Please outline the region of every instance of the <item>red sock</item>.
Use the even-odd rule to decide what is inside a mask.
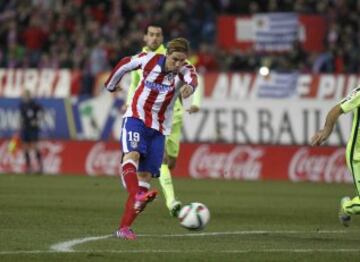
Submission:
[[[120,228],[125,226],[130,227],[133,222],[136,218],[138,214],[134,210],[134,206],[135,198],[136,192],[134,195],[130,194],[129,195],[126,205],[125,210],[129,210],[131,211],[127,212],[125,211],[125,214],[122,219],[120,226]],[[144,192],[142,193],[148,192],[150,185],[150,184],[142,182],[138,182],[140,183],[138,192]]]
[[[135,195],[139,190],[139,184],[137,176],[137,172],[135,164],[131,161],[126,161],[122,166],[122,174],[124,182],[126,186],[126,188],[129,193],[130,194],[134,193]]]
[[[119,228],[126,227],[130,227],[132,223],[135,219],[137,215],[134,210],[135,196],[139,189],[138,181],[136,171],[136,167],[134,163],[129,161],[126,162],[122,164],[122,174],[125,185],[128,192],[128,197],[125,206],[124,212],[120,223]]]

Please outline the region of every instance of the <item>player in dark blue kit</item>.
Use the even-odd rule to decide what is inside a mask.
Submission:
[[[39,169],[37,171],[42,174],[43,168],[41,154],[39,148],[37,147],[37,143],[39,139],[40,123],[40,119],[43,113],[43,108],[36,101],[32,99],[30,91],[26,90],[23,95],[22,100],[19,106],[20,112],[20,134],[22,142],[22,146],[24,151],[24,155],[26,162],[26,172],[30,173],[33,171],[31,166],[30,151],[35,150],[37,160]]]

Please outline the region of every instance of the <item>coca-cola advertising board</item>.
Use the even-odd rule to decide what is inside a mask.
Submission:
[[[115,142],[103,143],[105,142],[81,141],[60,141],[51,140],[39,142],[39,146],[43,160],[43,169],[44,173],[58,175],[104,175],[113,176],[118,174],[120,165],[121,153],[119,149],[119,144]],[[8,140],[0,140],[0,173],[20,173],[25,171],[25,160],[20,146],[13,152],[8,151]],[[37,164],[35,160],[35,156],[31,154],[33,169],[37,170]]]
[[[181,151],[173,175],[179,177],[190,177],[196,179],[202,179],[206,178],[217,179],[248,180],[289,180],[295,182],[305,181],[333,183],[352,183],[352,178],[346,166],[345,159],[345,148],[341,147],[278,146],[219,144],[197,144],[183,143],[181,147]],[[106,176],[115,176],[119,174],[121,154],[119,143],[114,142],[41,141],[40,145],[44,166],[44,172],[48,174]],[[8,141],[0,139],[0,173],[20,173],[24,171],[25,167],[24,157],[19,147],[13,154],[8,151]],[[33,165],[36,170],[36,163],[33,156]]]
[[[266,146],[218,144],[184,144],[181,148],[181,157],[178,159],[176,168],[174,173],[179,176],[190,176],[198,179],[205,178],[228,179],[253,180],[289,180],[295,182],[305,181],[333,183],[336,182],[352,182],[352,178],[346,166],[345,157],[345,148],[339,147],[323,147],[295,146]]]

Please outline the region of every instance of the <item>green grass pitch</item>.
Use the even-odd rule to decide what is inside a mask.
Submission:
[[[344,195],[352,195],[354,191],[353,185],[276,182],[257,182],[178,179],[174,180],[178,197],[185,203],[192,202],[201,202],[207,205],[211,213],[211,220],[205,230],[195,233],[180,227],[177,220],[169,216],[162,195],[147,207],[146,211],[139,216],[133,227],[139,238],[135,241],[126,241],[108,237],[116,228],[126,195],[118,178],[112,177],[50,176],[0,175],[0,261],[328,261],[359,261],[360,253],[360,220],[355,216],[351,228],[344,228],[338,223],[337,212],[339,199]],[[68,243],[72,251],[66,252],[51,249],[52,245]],[[153,181],[153,186],[159,189],[158,181]]]

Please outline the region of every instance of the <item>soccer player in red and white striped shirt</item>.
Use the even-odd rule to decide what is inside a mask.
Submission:
[[[194,67],[186,62],[189,51],[189,42],[183,38],[176,38],[168,43],[166,55],[151,53],[141,53],[133,57],[124,57],[113,70],[105,84],[106,89],[112,92],[116,90],[120,81],[124,74],[130,71],[140,69],[142,70],[142,78],[135,92],[131,102],[124,115],[123,125],[121,133],[121,143],[123,152],[122,175],[122,180],[128,192],[128,197],[118,231],[114,232],[116,237],[131,240],[136,239],[136,235],[130,228],[138,213],[144,210],[147,203],[151,202],[157,195],[157,191],[150,189],[150,181],[152,177],[159,177],[161,164],[163,159],[165,135],[170,133],[172,121],[173,107],[176,100],[179,95],[183,98],[189,97],[194,91],[197,85],[197,74]]]

